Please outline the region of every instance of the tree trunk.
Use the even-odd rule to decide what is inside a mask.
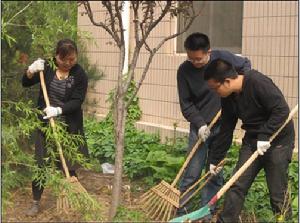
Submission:
[[[121,197],[122,182],[123,164],[125,129],[126,116],[127,112],[125,107],[125,103],[126,89],[124,89],[123,80],[123,72],[122,74],[124,63],[125,53],[125,49],[124,44],[119,45],[120,51],[120,55],[119,53],[120,58],[119,63],[118,78],[117,87],[114,99],[114,107],[113,105],[114,110],[113,114],[114,120],[115,146],[116,144],[115,159],[115,166],[113,183],[112,196],[109,215],[107,220],[111,223],[117,212],[117,209],[120,203]]]
[[[116,99],[115,114],[116,114],[115,119],[115,137],[116,145],[115,166],[115,170],[113,182],[112,199],[111,207],[109,215],[109,221],[112,221],[116,214],[119,203],[120,205],[121,196],[122,180],[123,164],[124,144],[125,132],[126,112],[124,99],[125,95],[121,93]]]

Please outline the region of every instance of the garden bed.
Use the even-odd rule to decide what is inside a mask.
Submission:
[[[56,199],[49,188],[46,188],[43,194],[41,202],[41,212],[35,217],[30,217],[25,215],[26,211],[32,203],[31,183],[25,186],[27,187],[17,189],[17,190],[12,193],[11,204],[2,218],[3,222],[65,222],[84,221],[80,213],[73,212],[65,213],[58,213],[56,209]],[[80,169],[78,172],[78,179],[91,195],[95,195],[101,206],[101,211],[100,216],[102,216],[104,221],[105,221],[108,215],[109,207],[110,207],[111,191],[113,176],[108,174],[96,173],[96,172]],[[132,211],[138,211],[138,206],[135,205],[137,198],[141,192],[131,192],[131,186],[128,178],[123,178],[123,187],[122,191],[123,203],[121,205]]]

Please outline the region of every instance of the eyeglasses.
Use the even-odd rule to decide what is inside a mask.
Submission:
[[[194,64],[202,63],[206,63],[209,57],[209,55],[206,56],[200,59],[191,59],[188,57],[187,56],[187,61],[188,61]]]

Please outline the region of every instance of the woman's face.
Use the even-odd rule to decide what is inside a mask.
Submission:
[[[76,52],[74,52],[69,54],[63,58],[62,59],[58,53],[56,56],[56,62],[59,69],[66,72],[70,70],[77,62],[77,56]]]

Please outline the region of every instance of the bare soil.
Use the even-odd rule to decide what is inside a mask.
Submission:
[[[58,213],[56,209],[56,199],[49,188],[45,188],[41,201],[41,211],[37,216],[33,217],[26,216],[26,211],[32,206],[32,201],[31,184],[29,184],[24,188],[20,188],[13,192],[11,201],[11,206],[7,208],[6,212],[2,217],[2,222],[73,222],[78,222],[83,221],[82,216],[78,213],[72,211],[68,213]],[[113,179],[112,175],[93,172],[87,170],[79,169],[77,173],[80,182],[87,190],[90,195],[95,195],[102,207],[101,216],[103,216],[103,220],[106,221],[109,211],[111,196],[112,181]],[[128,179],[124,178],[123,180],[122,199],[122,203],[126,208],[135,209],[139,207],[135,204],[140,193],[132,193],[130,183]]]

